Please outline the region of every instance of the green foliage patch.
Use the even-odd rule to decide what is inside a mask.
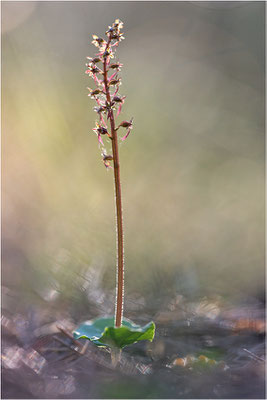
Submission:
[[[128,319],[123,319],[121,327],[117,328],[114,325],[114,317],[105,317],[81,323],[77,328],[73,334],[75,339],[79,339],[83,338],[91,341],[98,346],[109,347],[116,347],[121,349],[124,347],[143,340],[147,340],[152,341],[155,333],[155,325],[153,321],[150,322],[143,327],[134,323]]]

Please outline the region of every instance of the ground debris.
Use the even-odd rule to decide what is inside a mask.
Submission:
[[[75,340],[72,335],[75,325],[73,321],[77,317],[64,309],[51,313],[54,306],[50,303],[50,308],[35,306],[29,307],[27,314],[18,309],[13,316],[9,311],[2,317],[3,347],[3,357],[2,362],[6,394],[10,393],[7,398],[14,398],[14,393],[24,393],[25,398],[43,398],[66,397],[87,398],[89,392],[92,398],[99,398],[102,386],[109,393],[111,383],[120,388],[124,383],[127,394],[129,385],[135,387],[141,387],[145,396],[153,396],[167,393],[173,396],[187,397],[202,391],[209,398],[215,397],[224,398],[230,393],[236,396],[243,387],[248,388],[243,384],[252,376],[254,390],[258,386],[258,393],[262,393],[263,389],[260,385],[263,381],[264,371],[264,352],[263,335],[258,333],[259,329],[245,319],[264,321],[260,308],[254,312],[244,305],[237,307],[225,304],[218,298],[202,298],[197,301],[187,301],[182,295],[166,299],[164,304],[155,311],[157,329],[154,341],[136,344],[123,350],[121,360],[115,369],[112,365],[108,349],[101,349],[85,339]],[[145,319],[149,316],[143,312],[138,318]],[[91,318],[95,317],[95,309],[91,308]],[[135,316],[136,310],[134,306],[132,312]],[[234,329],[239,325],[239,330]]]
[[[69,365],[78,364],[80,359],[83,359],[83,363],[95,364],[105,368],[108,370],[113,370],[115,369],[111,362],[109,350],[104,348],[97,348],[87,340],[84,339],[80,341],[74,339],[71,331],[58,325],[58,332],[44,337],[38,338],[32,346],[39,351],[46,359],[49,363],[58,364],[64,362],[68,362]],[[152,372],[151,364],[141,363],[143,362],[135,362],[133,358],[126,354],[123,354],[119,363],[116,368],[118,370],[123,374],[127,375],[148,374]]]
[[[39,374],[43,368],[46,362],[45,358],[40,355],[36,350],[30,348],[26,350],[21,347],[17,346],[11,346],[5,348],[2,356],[2,361],[4,368],[15,369],[20,368],[23,364],[29,367],[33,371],[37,374]]]
[[[262,319],[243,318],[239,318],[235,323],[233,328],[235,332],[250,331],[260,334],[266,333],[265,332],[265,321]]]
[[[213,367],[217,366],[223,370],[225,370],[229,368],[225,363],[224,361],[217,361],[206,356],[201,354],[202,355],[196,356],[192,355],[188,355],[184,357],[179,357],[174,359],[172,363],[168,366],[169,368],[180,367],[187,368],[192,370],[196,368],[203,367]]]

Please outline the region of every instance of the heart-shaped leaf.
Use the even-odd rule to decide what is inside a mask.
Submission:
[[[127,319],[123,319],[122,326],[118,328],[114,327],[114,317],[106,317],[84,322],[79,325],[73,334],[75,339],[85,338],[100,346],[105,346],[121,348],[139,341],[144,340],[152,341],[155,333],[155,325],[153,321],[144,326],[140,326]]]

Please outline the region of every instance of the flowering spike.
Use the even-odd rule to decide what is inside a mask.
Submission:
[[[116,118],[120,114],[125,100],[125,96],[120,96],[118,93],[121,82],[121,78],[117,76],[122,66],[121,62],[114,61],[111,65],[110,59],[114,57],[114,53],[115,49],[123,38],[123,34],[121,31],[123,27],[123,23],[118,19],[110,26],[109,26],[106,32],[107,39],[106,40],[94,34],[92,43],[100,50],[94,57],[87,57],[88,61],[86,73],[91,77],[92,77],[96,86],[96,89],[89,89],[89,96],[97,102],[98,107],[95,107],[95,111],[99,114],[99,122],[94,129],[95,133],[97,134],[99,143],[103,143],[101,135],[106,135],[112,140],[118,129],[122,127],[127,129],[126,135],[121,140],[125,140],[128,136],[132,127],[132,120],[128,121],[122,121],[117,128],[115,128],[114,109],[116,113]],[[114,128],[111,127],[111,134],[108,133],[107,128],[107,121],[110,121]],[[113,95],[111,95],[110,90],[113,86],[115,89]],[[103,80],[99,79],[98,75],[103,75]],[[109,71],[114,70],[109,77]],[[102,63],[102,67],[97,65]]]

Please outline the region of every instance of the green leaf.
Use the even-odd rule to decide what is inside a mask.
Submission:
[[[144,326],[140,326],[127,319],[123,319],[122,326],[118,328],[114,327],[114,317],[108,317],[106,318],[101,318],[81,323],[73,333],[75,339],[85,338],[100,346],[105,346],[122,348],[126,346],[142,340],[147,340],[152,341],[155,333],[155,325],[153,321]]]

